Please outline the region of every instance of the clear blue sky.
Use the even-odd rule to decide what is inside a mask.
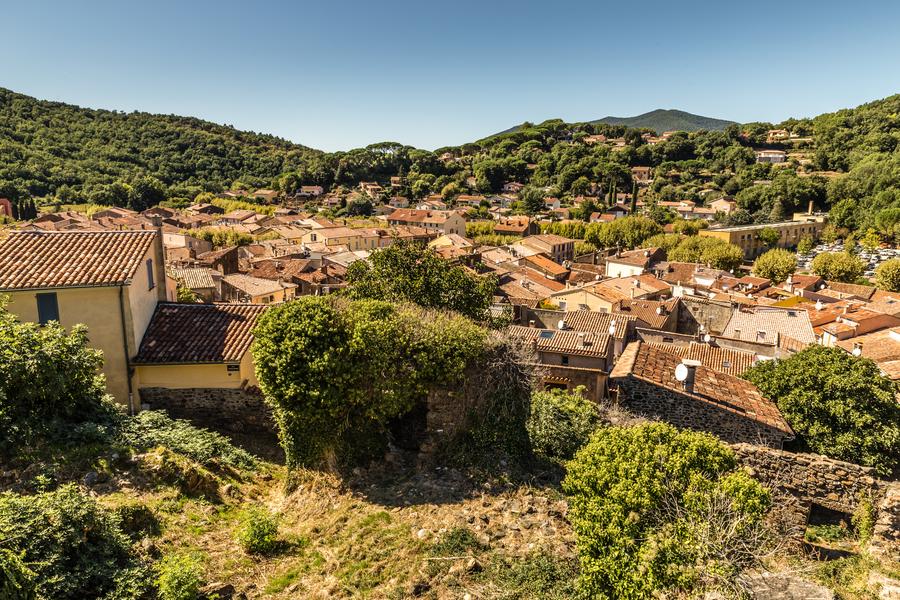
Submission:
[[[900,93],[900,2],[758,1],[491,1],[254,1],[53,2],[6,0],[0,9],[3,24],[0,57],[0,85],[29,95],[92,107],[190,115],[276,135],[324,150],[348,149],[387,139],[430,149],[474,140],[523,121],[560,117],[574,122],[610,115],[631,116],[657,108],[671,108],[740,121],[779,121],[791,116],[808,116]]]

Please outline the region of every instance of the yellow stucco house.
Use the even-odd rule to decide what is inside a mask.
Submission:
[[[241,389],[258,386],[249,349],[253,339],[252,330],[266,306],[254,304],[189,304],[161,303],[157,307],[134,361],[137,387],[141,389],[152,388],[177,389]]]
[[[158,231],[0,231],[0,295],[8,298],[7,309],[21,320],[44,324],[54,320],[68,328],[76,324],[87,325],[90,345],[104,352],[104,370],[110,395],[133,410],[138,408],[131,357],[136,355],[158,303],[168,299],[162,239]]]

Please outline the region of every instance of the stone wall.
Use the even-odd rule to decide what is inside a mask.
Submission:
[[[701,324],[709,332],[714,334],[723,332],[732,315],[733,309],[730,302],[722,302],[701,298],[696,298],[688,296],[682,296],[681,308],[679,310],[677,332],[687,334],[698,334]]]
[[[871,468],[837,460],[816,454],[796,453],[746,444],[734,444],[733,448],[743,465],[751,470],[752,475],[775,490],[776,507],[780,509],[789,528],[800,537],[805,530],[811,508],[816,505],[851,516],[857,511],[861,497],[871,499],[875,513],[875,526],[870,545],[871,553],[900,560],[900,482],[887,482],[876,478]]]
[[[729,443],[746,443],[780,447],[787,434],[774,428],[710,402],[645,382],[632,376],[616,378],[609,383],[618,388],[617,398],[622,407],[635,414],[669,423],[677,427],[709,432]]]
[[[178,389],[145,387],[140,389],[141,403],[149,405],[150,409],[165,409],[171,417],[189,420],[197,425],[214,429],[241,433],[258,431],[272,433],[276,431],[271,412],[258,389],[194,388],[182,388]]]

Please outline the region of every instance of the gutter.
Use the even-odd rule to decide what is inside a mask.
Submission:
[[[120,320],[126,368],[126,375],[128,390],[128,402],[130,414],[135,415],[133,396],[132,373],[132,368],[129,353],[124,303],[124,290],[125,284],[119,284],[119,298]]]

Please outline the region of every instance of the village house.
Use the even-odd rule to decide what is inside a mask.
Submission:
[[[302,198],[316,198],[324,194],[325,190],[322,186],[314,185],[302,185],[299,190],[295,193],[295,197]]]
[[[737,205],[735,201],[724,198],[719,198],[709,203],[709,207],[713,209],[715,212],[729,215],[737,209]]]
[[[650,270],[653,265],[665,258],[665,253],[662,249],[656,248],[645,248],[622,252],[617,252],[613,255],[606,258],[606,275],[609,277],[628,277],[636,275],[640,275]]]
[[[669,285],[653,276],[646,274],[637,276],[607,279],[592,285],[571,288],[552,294],[552,300],[564,310],[587,310],[603,312],[612,312],[614,308],[620,301],[636,299],[656,300],[667,294],[671,289]]]
[[[540,228],[537,222],[533,221],[528,216],[512,216],[510,217],[500,217],[494,225],[494,233],[499,235],[524,237],[528,235],[539,233]]]
[[[276,202],[280,196],[280,192],[270,189],[258,189],[250,195],[255,199],[267,204],[271,204]]]
[[[265,305],[287,301],[294,298],[297,285],[283,280],[272,281],[240,273],[223,276],[222,283],[222,297],[226,302],[261,304]]]
[[[574,241],[568,238],[553,234],[538,234],[526,237],[521,240],[520,244],[533,249],[540,253],[546,254],[552,260],[558,263],[574,260]]]
[[[212,245],[209,241],[201,239],[179,231],[166,231],[165,228],[162,232],[163,245],[168,255],[169,249],[184,248],[188,249],[190,254],[194,256],[208,252],[212,250]]]
[[[7,296],[9,301],[6,308],[20,320],[44,324],[55,321],[68,328],[81,323],[88,327],[90,345],[104,352],[104,372],[109,392],[117,401],[135,411],[137,407],[134,391],[131,358],[136,354],[157,304],[174,298],[174,281],[168,289],[161,235],[156,231],[79,231],[67,232],[11,231],[0,239],[0,296]]]
[[[186,211],[190,213],[196,214],[217,215],[221,215],[225,213],[223,208],[207,203],[198,203],[188,207]]]
[[[757,163],[766,163],[777,164],[784,163],[787,159],[787,153],[781,150],[770,150],[767,149],[763,150],[759,150],[755,152],[756,160]]]
[[[652,168],[647,166],[636,166],[631,168],[631,171],[633,180],[640,184],[649,183],[652,179]]]
[[[610,335],[603,333],[581,332],[571,330],[543,329],[513,325],[508,328],[508,334],[522,343],[526,350],[530,350],[540,371],[540,384],[545,389],[564,389],[573,390],[579,386],[585,387],[585,396],[598,402],[605,393],[605,385],[608,371],[612,364]]]
[[[895,327],[858,336],[854,338],[837,341],[834,345],[854,355],[871,360],[876,363],[883,375],[894,381],[900,381],[900,327]]]
[[[264,306],[244,304],[172,304],[161,303],[157,307],[134,362],[136,386],[142,408],[166,410],[173,418],[202,418],[205,423],[226,427],[232,430],[261,431],[271,430],[270,416],[258,391],[252,355],[250,348],[257,319],[265,310]]]
[[[787,441],[794,439],[793,432],[774,402],[764,397],[753,384],[736,376],[712,369],[695,360],[684,358],[658,345],[637,341],[628,345],[609,375],[609,387],[618,404],[633,412],[670,423],[678,427],[709,432],[729,443],[748,443],[780,448]]]
[[[759,306],[748,306],[734,310],[722,334],[723,338],[780,347],[789,339],[803,346],[813,344],[817,342],[809,314],[804,310]]]
[[[507,193],[514,194],[518,194],[525,186],[524,184],[517,182],[506,182],[502,187],[502,192]]]
[[[217,301],[221,298],[221,283],[222,275],[218,271],[203,267],[189,267],[170,266],[166,269],[170,277],[176,281],[178,285],[187,288],[203,301],[209,303]]]
[[[465,236],[465,219],[455,211],[424,210],[412,209],[398,209],[387,216],[388,224],[392,226],[400,225],[421,227],[435,234],[455,234]]]

